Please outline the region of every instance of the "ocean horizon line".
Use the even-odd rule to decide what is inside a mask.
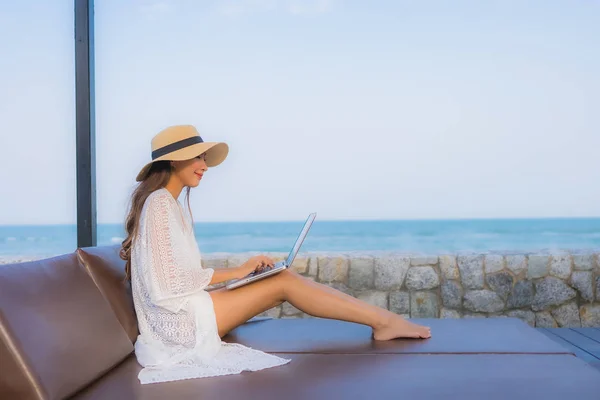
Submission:
[[[303,246],[303,250],[318,251],[341,251],[390,250],[428,252],[467,250],[483,250],[567,248],[600,248],[600,217],[543,218],[410,220],[316,220]],[[204,253],[232,252],[236,253],[261,249],[268,252],[287,251],[296,239],[304,220],[292,221],[194,222],[194,234],[199,245]],[[45,225],[24,225],[0,226],[0,255],[15,254],[58,252],[71,248],[77,242],[77,224],[49,224]],[[102,245],[120,243],[126,235],[124,223],[97,223],[97,244]]]
[[[553,221],[576,220],[600,220],[600,216],[554,216],[552,217],[480,217],[432,218],[379,218],[321,219],[317,218],[314,222],[328,222],[337,223],[360,222],[479,222],[499,222],[504,221],[508,222],[521,221]],[[259,223],[263,224],[292,223],[303,223],[305,219],[260,220],[201,220],[195,219],[194,224],[246,224]],[[0,224],[0,228],[21,227],[57,227],[76,226],[78,222],[70,223],[32,223],[10,224]],[[97,222],[97,225],[123,225],[125,222]]]

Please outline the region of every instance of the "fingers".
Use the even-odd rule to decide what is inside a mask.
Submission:
[[[269,268],[275,267],[274,266],[274,261],[270,258],[266,256],[258,256],[256,257],[257,265],[256,270],[261,271],[268,267]]]
[[[269,269],[274,267],[274,261],[269,257],[263,255],[259,255],[252,258],[254,260],[255,264],[254,271],[257,272],[261,272],[268,268],[270,268]]]
[[[266,265],[270,266],[268,267],[273,267],[274,265],[274,261],[270,258],[265,256],[265,259],[264,260]]]
[[[259,262],[264,265],[273,266],[274,264],[273,260],[269,257],[262,255],[264,256],[259,256]]]

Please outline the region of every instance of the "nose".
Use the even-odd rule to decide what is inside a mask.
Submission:
[[[203,158],[201,161],[201,165],[200,165],[202,170],[205,171],[209,168],[208,167],[206,162]]]

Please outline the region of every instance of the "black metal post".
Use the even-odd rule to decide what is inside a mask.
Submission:
[[[77,247],[96,246],[97,239],[96,212],[95,146],[95,119],[94,56],[94,0],[74,0],[75,57],[76,128],[76,148],[77,210]]]

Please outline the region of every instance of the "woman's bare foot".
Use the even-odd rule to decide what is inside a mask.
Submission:
[[[375,340],[385,341],[400,338],[421,338],[425,339],[431,337],[430,328],[412,323],[404,319],[398,315],[394,315],[389,318],[388,322],[381,327],[373,330],[373,336]]]

